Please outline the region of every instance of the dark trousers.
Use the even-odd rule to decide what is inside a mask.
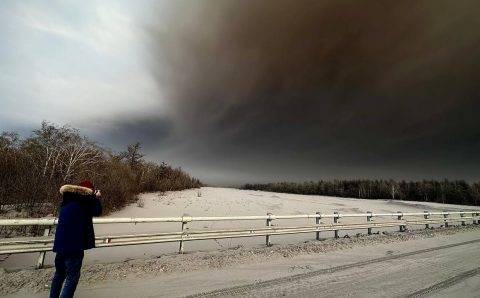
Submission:
[[[80,277],[81,268],[84,255],[83,250],[81,253],[69,254],[65,254],[57,253],[55,259],[55,266],[56,270],[52,281],[50,295],[51,298],[56,298],[60,297],[62,298],[73,297]],[[63,291],[61,290],[63,285]]]

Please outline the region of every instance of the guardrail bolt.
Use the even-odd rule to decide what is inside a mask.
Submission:
[[[427,222],[430,216],[429,212],[428,211],[424,211],[425,215],[424,216],[424,218]],[[429,229],[430,228],[429,223],[426,223],[425,225],[425,229]]]
[[[367,224],[370,225],[372,221],[373,218],[372,213],[371,211],[367,211]],[[370,227],[368,227],[367,232],[368,235],[372,235],[372,228]]]
[[[339,213],[335,211],[334,214],[334,219],[333,217],[334,224],[338,224],[339,222]],[[339,232],[338,230],[334,230],[334,238],[339,238]]]
[[[315,228],[317,229],[316,234],[316,240],[320,240],[320,231],[318,230],[319,228],[320,223],[321,225],[321,212],[316,212],[317,216],[316,219],[316,223],[317,227]]]
[[[466,221],[463,219],[465,216],[463,209],[460,214],[461,219],[462,217],[461,225],[464,226],[466,225]]]
[[[38,257],[37,262],[36,268],[39,269],[43,268],[45,259],[46,251],[42,251],[44,252],[40,252]],[[44,231],[44,232],[43,236],[45,237],[49,236],[51,228],[49,225]]]
[[[400,232],[404,232],[406,229],[405,224],[404,224],[400,222],[399,229]],[[399,211],[396,212],[400,215],[398,215],[398,219],[399,221],[403,221],[403,212]]]
[[[444,224],[445,228],[448,228],[449,226],[449,221],[448,217],[449,215],[448,213],[444,213],[443,215],[444,219]]]

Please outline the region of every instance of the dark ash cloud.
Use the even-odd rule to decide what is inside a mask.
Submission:
[[[480,4],[476,1],[268,1],[218,1],[176,2],[167,6],[154,8],[153,14],[162,16],[157,23],[148,28],[149,65],[171,109],[175,142],[183,143],[169,158],[195,163],[194,173],[208,181],[209,171],[226,171],[236,173],[224,181],[252,180],[307,179],[368,176],[402,178],[454,177],[472,179],[480,179],[480,119],[480,89],[478,85],[480,74]]]
[[[103,128],[98,130],[90,128],[89,130],[94,139],[101,140],[102,144],[103,145],[108,147],[115,152],[119,152],[125,150],[128,144],[132,144],[138,141],[142,142],[142,147],[148,149],[157,148],[161,148],[166,145],[169,146],[172,140],[172,134],[173,124],[166,119],[159,117],[150,117],[152,118],[126,119],[102,120],[97,122],[97,126]],[[148,154],[155,153],[153,152],[148,152]]]

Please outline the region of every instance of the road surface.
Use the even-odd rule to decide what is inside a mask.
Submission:
[[[194,295],[190,297],[248,296],[257,297],[296,296],[307,297],[320,296],[324,297],[353,296],[361,297],[365,296],[394,296],[419,297],[433,295],[472,297],[480,297],[480,266],[479,257],[480,239],[467,241],[459,242],[398,254],[387,252],[387,256],[364,260],[348,264],[326,268],[256,283],[213,291],[208,293]]]
[[[79,287],[77,297],[182,297],[190,295],[200,297],[223,297],[240,296],[263,297],[283,296],[310,297],[314,296],[329,297],[347,296],[364,297],[369,296],[410,297],[434,296],[447,297],[480,297],[480,232],[476,229],[452,235],[360,247],[327,253],[301,255],[293,258],[270,260],[253,264],[246,264],[219,269],[171,274],[150,279],[131,279],[106,283],[90,287]]]

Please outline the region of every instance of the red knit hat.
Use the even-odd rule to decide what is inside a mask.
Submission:
[[[81,181],[80,186],[88,188],[92,190],[94,190],[94,186],[92,182],[88,180],[86,180],[82,182]]]

